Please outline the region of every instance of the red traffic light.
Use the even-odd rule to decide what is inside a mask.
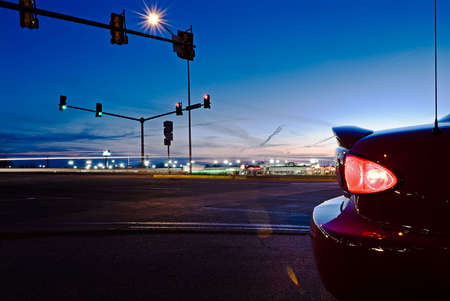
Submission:
[[[204,94],[203,98],[204,102],[204,107],[205,109],[209,109],[211,108],[210,99],[210,95],[208,94]]]
[[[177,102],[176,105],[176,115],[183,115],[182,108],[182,104],[181,102]]]

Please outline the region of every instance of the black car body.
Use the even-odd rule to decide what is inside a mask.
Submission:
[[[339,146],[336,152],[336,168],[338,180],[345,195],[322,203],[314,209],[311,225],[311,234],[316,263],[322,280],[327,289],[335,296],[344,299],[394,298],[398,300],[409,298],[448,298],[450,294],[447,290],[450,284],[450,115],[440,120],[438,132],[432,124],[376,132],[356,127],[333,127]]]

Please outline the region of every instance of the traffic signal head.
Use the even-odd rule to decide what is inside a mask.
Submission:
[[[208,94],[204,94],[203,98],[204,102],[204,107],[205,109],[209,109],[211,108],[210,99],[210,95]]]
[[[176,105],[176,115],[183,115],[182,108],[182,104],[181,102],[177,102]]]
[[[164,131],[163,131],[165,138],[166,139],[170,141],[174,140],[173,139],[173,122],[171,121],[166,121],[163,123],[164,129]]]
[[[60,97],[59,110],[62,111],[66,109],[67,107],[67,97],[62,95]]]
[[[102,108],[102,104],[100,103],[96,103],[96,117],[101,117],[103,115]]]
[[[178,30],[177,36],[173,36],[174,43],[173,44],[173,48],[176,53],[177,51],[177,56],[184,59],[191,60],[191,61],[194,59],[195,55],[194,47],[193,42],[193,33],[191,32],[187,32]]]
[[[20,10],[20,24],[22,28],[37,29],[39,24],[38,20],[35,14],[28,10]],[[19,4],[29,9],[35,8],[35,1],[33,0],[19,0]]]
[[[111,37],[111,44],[117,44],[119,45],[128,44],[128,39],[126,35],[124,30],[125,28],[125,15],[123,14],[119,14],[111,13],[111,17],[110,24],[112,28],[110,29]]]

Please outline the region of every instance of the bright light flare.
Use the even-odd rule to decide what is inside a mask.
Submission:
[[[140,16],[141,20],[138,24],[141,26],[147,31],[154,33],[156,32],[161,33],[165,28],[168,24],[166,19],[164,18],[166,15],[166,9],[162,9],[158,8],[156,4],[148,6],[144,0],[144,13],[135,12]]]
[[[149,24],[154,26],[159,24],[160,19],[159,15],[155,13],[152,13],[147,16],[147,21]]]

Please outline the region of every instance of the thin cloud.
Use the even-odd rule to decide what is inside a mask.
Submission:
[[[283,126],[281,126],[283,125],[279,126],[275,129],[273,133],[269,135],[267,139],[258,146],[264,146],[275,136],[279,134],[282,130]]]
[[[332,136],[327,138],[319,141],[315,143],[308,145],[303,146],[306,148],[308,148],[314,147],[321,146],[321,144],[330,140],[336,137],[335,136],[335,135]],[[328,145],[330,144],[325,144]],[[323,144],[322,146],[324,146]]]
[[[86,130],[76,133],[48,133],[37,135],[29,131],[25,132],[14,133],[0,132],[0,143],[5,152],[21,152],[29,150],[38,151],[45,149],[48,151],[56,152],[64,150],[65,146],[47,145],[56,143],[61,144],[70,143],[87,140],[96,141],[117,140],[132,136],[134,132],[128,132],[121,134],[109,135],[94,134]],[[72,151],[73,149],[88,151],[89,147],[78,146],[80,147],[71,147]]]

